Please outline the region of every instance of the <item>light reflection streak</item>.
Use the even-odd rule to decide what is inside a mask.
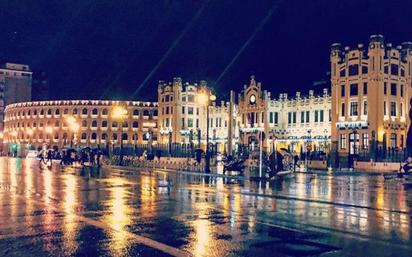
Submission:
[[[210,243],[211,239],[211,233],[210,229],[211,225],[209,220],[206,216],[209,208],[208,203],[198,203],[196,207],[198,211],[198,218],[194,222],[195,237],[194,248],[194,256],[200,257],[208,255],[208,254],[211,249]]]
[[[77,180],[75,176],[71,175],[67,175],[63,177],[64,191],[63,189],[64,196],[62,206],[65,212],[64,220],[63,235],[63,243],[65,248],[65,252],[69,255],[71,255],[75,253],[77,249],[78,245],[76,241],[76,237],[78,232],[79,223],[76,220],[76,216],[78,204],[78,193]]]
[[[104,222],[105,222],[112,228],[109,233],[109,237],[110,236],[114,242],[109,245],[110,249],[114,256],[121,256],[124,252],[124,250],[128,245],[130,238],[127,233],[125,233],[127,226],[131,224],[131,210],[127,203],[127,197],[128,193],[127,189],[123,185],[127,182],[122,178],[114,178],[110,181],[115,185],[109,189],[109,194],[110,198],[108,202],[108,214],[103,217]]]

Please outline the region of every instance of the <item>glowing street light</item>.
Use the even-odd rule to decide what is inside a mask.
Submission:
[[[210,163],[209,142],[209,106],[210,106],[212,102],[216,100],[216,96],[212,93],[210,89],[206,88],[202,88],[197,96],[197,102],[201,105],[206,107],[206,135],[206,144],[205,165],[205,173],[210,173]]]
[[[123,122],[127,117],[128,113],[127,109],[123,106],[119,105],[115,105],[111,111],[111,115],[112,119],[119,121],[120,139],[120,145],[119,162],[119,166],[122,166],[123,156],[123,131],[122,126]]]
[[[73,116],[69,116],[65,118],[65,120],[68,126],[70,131],[72,132],[71,134],[70,147],[73,147],[73,142],[75,134],[77,133],[80,128],[80,126],[76,120]]]

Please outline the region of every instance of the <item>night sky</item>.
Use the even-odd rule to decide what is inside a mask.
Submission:
[[[0,62],[13,62],[29,64],[33,69],[45,71],[49,76],[51,99],[131,99],[152,100],[156,98],[158,80],[171,81],[174,76],[182,77],[183,81],[197,82],[205,79],[213,87],[220,98],[226,98],[230,89],[239,90],[249,81],[251,74],[255,74],[258,81],[262,82],[264,88],[276,94],[283,92],[293,93],[298,90],[305,92],[314,87],[313,81],[326,78],[329,67],[329,46],[336,41],[355,48],[358,43],[367,44],[370,34],[384,34],[386,41],[396,45],[406,41],[412,41],[412,1],[344,0],[290,0],[280,1],[252,0],[231,1],[127,0],[66,0],[28,1],[2,0],[0,4]]]

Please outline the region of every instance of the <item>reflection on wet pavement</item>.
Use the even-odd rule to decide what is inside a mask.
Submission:
[[[0,256],[233,256],[353,256],[360,252],[365,256],[412,256],[410,232],[410,209],[412,197],[410,190],[405,190],[402,180],[386,179],[381,175],[331,174],[301,174],[275,181],[261,182],[156,171],[128,171],[101,169],[81,170],[70,168],[62,170],[56,164],[50,170],[45,167],[40,168],[37,161],[0,158]]]

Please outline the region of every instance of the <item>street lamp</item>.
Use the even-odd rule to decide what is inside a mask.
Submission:
[[[49,126],[48,125],[45,129],[45,131],[49,136],[49,141],[48,139],[49,147],[50,147],[53,130],[53,127]]]
[[[122,126],[123,121],[127,118],[128,113],[127,109],[123,106],[117,105],[118,106],[114,106],[111,112],[112,119],[117,120],[119,124],[120,136],[120,145],[119,162],[119,166],[122,166],[123,160],[123,134],[122,130],[123,130]]]
[[[209,89],[205,88],[201,90],[197,96],[197,102],[201,105],[206,107],[206,144],[205,165],[205,173],[210,173],[210,163],[209,142],[209,107],[211,103],[212,102],[216,100],[216,97]]]
[[[80,127],[76,120],[73,116],[67,116],[65,120],[71,132],[71,136],[70,145],[71,149],[73,146],[73,142],[75,134],[76,133],[77,133]]]

